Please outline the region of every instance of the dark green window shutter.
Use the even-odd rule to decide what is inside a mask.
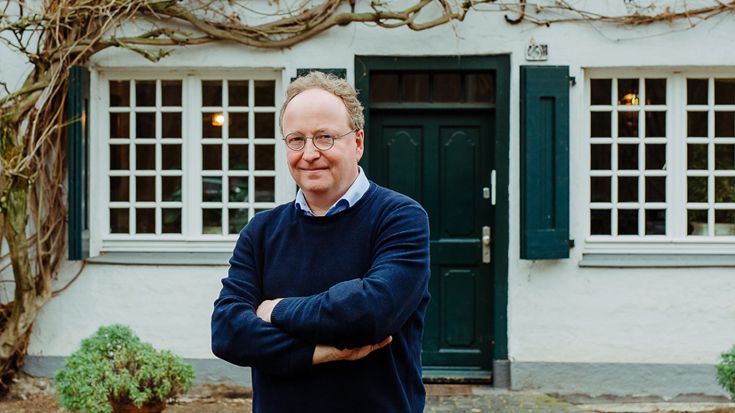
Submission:
[[[520,144],[521,166],[521,259],[549,259],[568,258],[570,245],[569,238],[569,69],[565,66],[521,66],[521,140]]]
[[[301,68],[296,71],[296,77],[304,76],[313,71],[319,71],[328,74],[332,74],[342,79],[346,79],[346,69],[340,68]],[[296,79],[293,77],[292,81]]]
[[[87,213],[88,197],[88,116],[89,94],[89,72],[86,68],[75,66],[70,69],[66,105],[66,119],[68,123],[67,131],[68,179],[68,260],[80,260],[88,257],[88,245],[89,237]]]

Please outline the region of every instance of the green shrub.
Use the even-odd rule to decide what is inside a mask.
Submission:
[[[724,389],[730,393],[732,399],[735,400],[735,345],[728,352],[722,353],[720,363],[716,366],[718,382],[722,385]]]
[[[180,358],[169,351],[158,351],[149,344],[142,342],[127,326],[113,325],[100,328],[94,335],[82,341],[81,348],[66,359],[64,368],[57,372],[55,379],[56,388],[61,405],[68,410],[95,413],[112,413],[111,402],[125,403],[131,402],[138,407],[164,402],[189,390],[193,381],[194,373],[192,366],[186,363]]]

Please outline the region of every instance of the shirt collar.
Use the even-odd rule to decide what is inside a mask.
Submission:
[[[342,197],[329,208],[325,216],[332,215],[347,209],[353,206],[358,202],[369,188],[369,182],[360,166],[358,166],[358,176]],[[299,188],[296,195],[295,204],[296,208],[303,212],[306,216],[315,216],[308,205],[302,190]]]

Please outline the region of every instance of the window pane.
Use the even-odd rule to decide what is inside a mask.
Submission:
[[[222,106],[222,81],[202,81],[202,106]]]
[[[715,177],[715,202],[722,203],[730,203],[735,202],[735,177]]]
[[[182,92],[181,81],[177,80],[164,80],[161,82],[162,92],[162,106],[182,106]]]
[[[156,82],[151,80],[152,81],[139,81],[141,80],[135,82],[136,86],[136,106],[140,107],[143,106],[156,106]]]
[[[639,79],[618,79],[618,105],[639,105]]]
[[[591,202],[611,202],[611,177],[591,177],[590,186],[590,192]]]
[[[638,235],[638,210],[618,210],[618,235]]]
[[[129,113],[110,113],[110,138],[122,138],[126,139],[130,138],[129,130]]]
[[[275,158],[274,145],[255,145],[255,170],[275,170]]]
[[[398,74],[386,73],[372,73],[370,79],[370,98],[373,103],[398,102],[399,100],[399,79]]]
[[[646,193],[646,202],[666,202],[666,177],[645,177]]]
[[[666,235],[666,210],[662,209],[656,209],[654,210],[645,210],[646,218],[645,226],[646,228],[646,235]]]
[[[202,209],[202,234],[222,234],[222,214],[221,209]]]
[[[715,104],[735,104],[735,79],[715,79],[714,85],[715,91]]]
[[[229,154],[229,170],[248,170],[248,145],[235,145],[231,144],[228,146]]]
[[[248,177],[229,177],[229,202],[248,202]]]
[[[110,211],[110,233],[123,233],[125,234],[129,233],[129,209],[125,208],[124,209],[118,208],[111,208]]]
[[[465,74],[465,89],[466,101],[472,103],[478,102],[485,103],[492,103],[495,101],[494,96],[494,78],[492,73],[479,73],[475,74],[471,73],[469,74]],[[396,92],[398,90],[396,86]]]
[[[708,127],[707,112],[693,112],[689,111],[691,112],[687,112],[687,136],[692,137],[708,137]]]
[[[638,112],[618,112],[618,137],[638,137]]]
[[[638,144],[618,144],[618,169],[623,170],[634,170],[638,169]]]
[[[591,137],[611,137],[611,112],[591,112],[591,120],[590,118],[591,126]]]
[[[735,137],[735,112],[715,112],[715,137]]]
[[[638,177],[618,177],[618,202],[637,202],[639,193],[638,186]]]
[[[687,177],[687,202],[707,202],[708,198],[708,177]]]
[[[433,75],[432,83],[433,87],[433,102],[462,102],[462,77],[460,73],[437,73]]]
[[[591,170],[611,170],[611,145],[607,144],[596,144],[591,146]]]
[[[110,106],[115,107],[125,106],[129,106],[129,98],[130,94],[129,87],[129,81],[109,81],[110,102]]]
[[[707,210],[688,210],[688,229],[687,234],[689,235],[708,236],[708,214]]]
[[[221,145],[202,145],[202,170],[222,170],[222,152]]]
[[[255,138],[269,138],[273,139],[275,137],[274,133],[275,121],[275,113],[255,113]]]
[[[144,144],[137,144],[136,147],[136,170],[155,170],[155,153],[156,145],[154,144],[142,145]]]
[[[590,221],[591,233],[593,235],[611,235],[611,210],[606,209],[598,210],[593,209],[591,212],[591,223]]]
[[[222,202],[222,177],[202,177],[202,202]]]
[[[254,81],[254,88],[255,106],[264,107],[262,106],[270,107],[275,106],[275,81],[267,80],[263,81]]]
[[[142,113],[138,112],[136,115],[136,138],[155,138],[156,124],[156,117],[155,113]]]
[[[110,177],[110,201],[114,202],[116,201],[120,201],[124,202],[129,201],[129,177]]]
[[[660,104],[662,105],[666,104],[666,79],[645,79],[646,89],[646,104]]]
[[[271,202],[275,201],[275,194],[274,190],[275,184],[275,178],[271,177],[255,177],[254,181],[255,191],[255,202]]]
[[[229,100],[228,105],[232,107],[233,106],[248,106],[248,81],[239,81],[229,80],[228,83],[228,98]]]
[[[162,145],[162,170],[181,170],[182,168],[181,155],[182,157],[181,149],[181,145]]]
[[[222,138],[222,126],[224,123],[224,116],[220,111],[215,113],[202,113],[202,138]]]
[[[138,176],[140,177],[136,177],[136,202],[155,202],[155,198],[156,190],[155,186],[156,178],[155,176],[150,176],[142,177]]]
[[[645,147],[645,156],[646,160],[645,167],[646,170],[664,170],[666,165],[666,144],[646,144]]]
[[[730,170],[735,169],[735,145],[725,144],[715,144],[715,169],[722,170]]]
[[[248,138],[248,113],[229,113],[229,138]]]
[[[735,210],[715,210],[715,236],[735,236]]]
[[[162,233],[182,233],[182,216],[180,208],[162,208]]]
[[[666,112],[645,112],[645,129],[646,137],[666,137]]]
[[[182,201],[182,178],[178,176],[163,176],[162,179],[162,201]]]
[[[687,144],[687,169],[692,170],[707,170],[708,161],[707,144]]]
[[[162,138],[182,138],[182,117],[180,112],[172,112],[170,113],[162,113]]]
[[[128,170],[130,165],[129,158],[129,145],[110,145],[110,170]]]
[[[136,211],[136,233],[155,233],[155,208],[137,208]]]
[[[687,104],[692,105],[702,105],[707,104],[708,90],[708,79],[687,79]]]
[[[401,90],[402,100],[404,102],[430,102],[430,86],[429,74],[402,74]]]
[[[611,79],[591,79],[591,105],[612,105],[612,100],[611,87],[612,83]]]
[[[243,227],[247,224],[248,220],[248,208],[242,209],[229,209],[229,223],[228,234],[236,234],[240,232]]]

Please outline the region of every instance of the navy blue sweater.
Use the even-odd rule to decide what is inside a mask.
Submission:
[[[428,216],[419,204],[409,198],[371,182],[370,188],[353,207],[331,216],[309,217],[298,211],[292,202],[256,215],[241,233],[230,261],[230,270],[215,306],[212,318],[212,347],[215,355],[237,365],[252,367],[254,412],[423,412],[425,393],[421,378],[421,342],[424,316],[428,304],[429,254]],[[391,335],[394,339],[388,346],[356,361],[341,361],[312,365],[312,357],[316,343],[351,348],[379,342]],[[285,298],[273,309],[271,324],[257,317],[255,311],[264,299]]]

